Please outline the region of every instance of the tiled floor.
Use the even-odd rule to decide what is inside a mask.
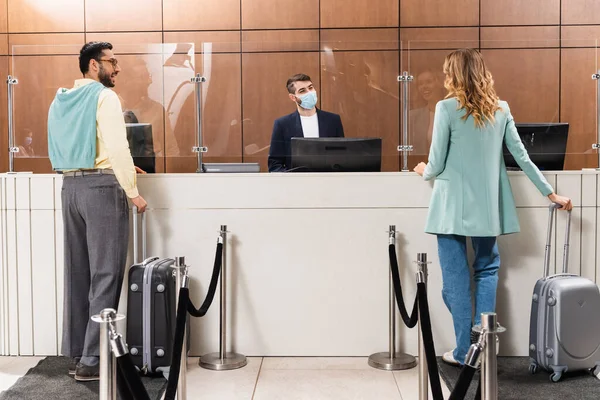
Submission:
[[[247,366],[238,370],[217,372],[203,369],[198,366],[198,358],[193,357],[188,359],[187,387],[189,400],[273,400],[277,399],[294,400],[300,399],[321,400],[373,399],[384,400],[418,400],[418,372],[417,368],[404,371],[390,372],[376,370],[368,366],[366,358],[359,357],[345,358],[318,358],[306,357],[290,358],[268,357],[249,357]],[[41,359],[36,357],[0,357],[0,391],[7,389]],[[445,398],[449,396],[448,390],[444,387]]]

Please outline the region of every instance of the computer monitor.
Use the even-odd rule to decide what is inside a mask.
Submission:
[[[150,123],[126,123],[127,138],[129,143],[129,147],[133,158],[134,164],[136,166],[148,173],[155,173],[155,154],[153,145],[152,126]]]
[[[569,123],[524,123],[522,124],[516,124],[516,128],[532,162],[541,170],[563,170],[567,143]],[[503,150],[504,158],[507,169],[511,170],[516,170],[520,169],[514,158],[507,149],[506,144],[503,144]]]
[[[291,141],[291,165],[287,172],[377,172],[381,171],[381,162],[382,142],[380,138],[303,138],[293,137]]]

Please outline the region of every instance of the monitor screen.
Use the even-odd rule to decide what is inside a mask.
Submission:
[[[153,144],[152,127],[151,123],[126,123],[127,139],[128,139],[130,151],[135,165],[148,173],[155,173],[155,156]]]
[[[291,166],[288,172],[296,171],[302,172],[381,172],[382,139],[378,138],[305,138],[293,137],[291,141]]]
[[[569,123],[525,123],[523,124],[516,124],[517,131],[532,162],[541,170],[563,170],[567,143]],[[504,143],[503,148],[504,159],[507,169],[520,169],[514,158],[510,153]]]

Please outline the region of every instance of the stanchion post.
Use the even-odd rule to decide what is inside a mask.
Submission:
[[[202,83],[206,82],[206,78],[199,73],[193,78],[191,78],[191,82],[195,84],[196,110],[196,146],[192,147],[193,152],[197,153],[197,162],[198,164],[196,172],[199,173],[205,172],[203,166],[203,153],[207,153],[208,149],[207,147],[203,146],[202,123]]]
[[[227,309],[226,305],[227,301],[226,291],[227,285],[227,225],[221,225],[219,242],[223,244],[222,251],[222,262],[220,276],[220,328],[219,349],[219,353],[210,353],[205,355],[200,358],[199,365],[204,368],[214,370],[230,370],[243,367],[248,364],[245,356],[241,354],[226,351],[227,340],[226,331]]]
[[[179,296],[181,288],[183,287],[187,288],[189,283],[188,268],[185,263],[185,257],[175,257],[175,263],[173,266],[173,273],[176,279],[176,309],[179,309]],[[187,383],[186,379],[187,369],[187,328],[184,332],[184,337],[182,347],[182,353],[180,363],[180,371],[176,396],[177,400],[186,400],[187,394]]]
[[[497,323],[497,317],[496,313],[490,312],[481,314],[481,325],[474,326],[472,330],[484,338],[478,342],[483,344],[483,356],[481,362],[481,400],[498,400],[497,365],[497,343],[496,338],[497,334],[505,332],[507,330]],[[467,359],[470,358],[468,354]]]
[[[114,309],[108,308],[103,310],[99,314],[92,317],[92,320],[100,324],[100,331],[99,368],[100,372],[99,393],[99,400],[117,400],[116,359],[111,348],[111,332],[115,332],[115,323],[124,319],[125,317],[116,313]]]
[[[372,367],[384,370],[400,370],[412,368],[416,366],[416,359],[411,355],[396,352],[396,334],[395,330],[396,326],[396,300],[391,271],[392,266],[390,262],[389,281],[389,352],[384,352],[374,353],[369,357],[368,364]],[[396,241],[396,234],[395,225],[389,225],[388,238],[389,245],[394,245]]]
[[[422,334],[421,315],[419,311],[418,318],[418,356],[419,368],[418,372],[419,390],[419,400],[427,400],[428,398],[429,383],[428,376],[428,368],[423,337]],[[417,278],[417,282],[419,283],[423,282],[427,288],[428,274],[427,253],[417,253],[417,260],[418,269]]]

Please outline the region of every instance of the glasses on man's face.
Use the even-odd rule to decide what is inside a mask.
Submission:
[[[114,68],[116,68],[118,65],[118,60],[116,58],[113,58],[109,59],[101,59],[97,61],[103,61],[111,63]]]

